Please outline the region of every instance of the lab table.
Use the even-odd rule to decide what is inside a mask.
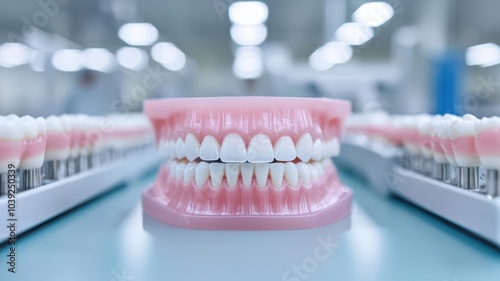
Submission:
[[[2,244],[0,250],[0,280],[38,280],[63,281],[96,280],[111,281],[174,280],[374,280],[425,280],[448,281],[481,280],[500,280],[500,251],[492,245],[437,217],[396,197],[377,194],[365,181],[349,171],[340,169],[339,173],[343,182],[354,190],[354,203],[351,217],[330,225],[313,229],[285,231],[210,231],[175,228],[161,223],[142,213],[141,202],[141,192],[154,180],[156,170],[147,175],[126,185],[119,186],[102,196],[70,211],[18,237],[16,244],[16,273],[8,273],[8,257],[10,245]]]

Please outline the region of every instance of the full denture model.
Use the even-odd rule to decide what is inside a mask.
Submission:
[[[339,181],[331,157],[339,153],[339,143],[344,119],[350,114],[350,106],[348,102],[320,99],[264,97],[221,97],[207,98],[150,100],[145,102],[145,113],[151,119],[160,151],[169,158],[161,168],[154,184],[143,193],[143,206],[146,213],[155,218],[174,226],[203,229],[290,229],[316,227],[330,223],[348,216],[350,212],[352,192]]]

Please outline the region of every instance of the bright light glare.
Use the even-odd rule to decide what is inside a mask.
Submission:
[[[231,37],[236,44],[244,46],[254,46],[259,45],[264,42],[267,36],[267,27],[261,23],[257,25],[233,25],[230,31]]]
[[[321,49],[317,49],[309,58],[309,64],[312,69],[319,71],[324,71],[330,69],[335,64],[326,61],[324,60],[322,55],[321,53]]]
[[[137,46],[147,46],[152,44],[157,41],[159,33],[156,27],[149,23],[127,23],[120,27],[118,34],[120,39],[121,39],[125,42],[130,45]]]
[[[148,61],[148,57],[147,53],[143,50],[138,48],[130,47],[122,47],[117,51],[116,56],[118,62],[122,67],[137,71],[142,69],[146,65]]]
[[[98,71],[105,72],[109,71],[112,67],[113,61],[113,54],[107,50],[103,48],[90,48],[83,51],[83,63],[85,67],[89,69]]]
[[[345,23],[340,26],[337,30],[335,34],[336,39],[350,45],[361,45],[365,43],[371,39],[374,35],[373,29],[371,27],[361,23],[357,23],[349,22],[350,23]]]
[[[353,13],[352,17],[354,21],[373,27],[377,27],[380,26],[389,20],[394,15],[394,11],[391,5],[387,3],[383,2],[369,2],[362,5]]]
[[[256,47],[241,47],[236,50],[235,55],[235,59],[233,65],[233,72],[236,77],[243,79],[254,79],[260,77],[263,73],[263,61],[262,52],[260,48]]]
[[[324,60],[329,63],[336,64],[340,64],[345,63],[351,59],[353,54],[352,48],[348,45],[342,42],[336,41],[331,41],[324,46],[319,49]]]
[[[483,67],[495,65],[500,63],[500,47],[493,43],[485,43],[467,48],[466,53],[466,65],[479,65]]]
[[[155,44],[152,48],[151,53],[152,59],[161,64],[166,68],[172,71],[176,71],[180,70],[185,66],[186,62],[186,57],[184,53],[172,43],[166,42],[162,42]]]
[[[52,57],[52,63],[54,67],[58,70],[68,72],[80,71],[83,67],[82,58],[82,51],[75,49],[62,49],[55,52]]]
[[[236,24],[245,25],[251,25],[262,24],[267,20],[268,16],[268,8],[266,4],[262,2],[256,1],[250,1],[246,2],[236,2],[232,4],[229,8],[229,17],[232,23]]]
[[[0,66],[8,67],[12,67],[24,64],[29,63],[31,59],[34,55],[35,51],[29,47],[23,44],[19,43],[5,43],[0,46]]]

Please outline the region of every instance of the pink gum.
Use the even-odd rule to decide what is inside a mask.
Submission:
[[[47,140],[46,136],[38,136],[37,140],[26,140],[15,142],[0,140],[0,159],[5,160],[3,159],[22,158],[26,158],[38,156],[44,154]]]
[[[201,139],[206,135],[212,135],[221,143],[225,135],[232,133],[240,134],[247,144],[254,135],[261,133],[267,134],[273,143],[281,136],[290,135],[295,143],[304,133],[310,133],[313,138],[328,139],[341,136],[344,119],[350,114],[350,106],[348,102],[326,99],[267,97],[219,97],[215,98],[194,98],[149,100],[144,103],[145,112],[152,121],[157,138],[174,139],[178,137],[184,138],[189,132]]]
[[[50,151],[55,150],[64,150],[69,148],[70,146],[71,135],[64,133],[48,133],[47,136],[47,142],[46,149]]]
[[[475,141],[475,137],[473,136],[463,136],[451,141],[452,146],[453,150],[455,156],[477,156],[477,153]]]
[[[500,156],[500,128],[492,129],[483,131],[479,133],[476,137],[475,144],[477,152],[481,155],[488,156]]]

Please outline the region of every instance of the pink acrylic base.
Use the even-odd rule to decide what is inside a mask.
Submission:
[[[142,197],[143,209],[145,213],[158,220],[171,225],[184,228],[219,230],[276,230],[299,229],[319,227],[338,221],[349,216],[351,211],[352,201],[352,191],[347,187],[341,185],[338,199],[334,204],[319,211],[311,213],[296,215],[255,215],[251,216],[225,215],[196,215],[180,212],[166,205],[164,200],[156,194],[157,190],[154,185],[144,192]]]

